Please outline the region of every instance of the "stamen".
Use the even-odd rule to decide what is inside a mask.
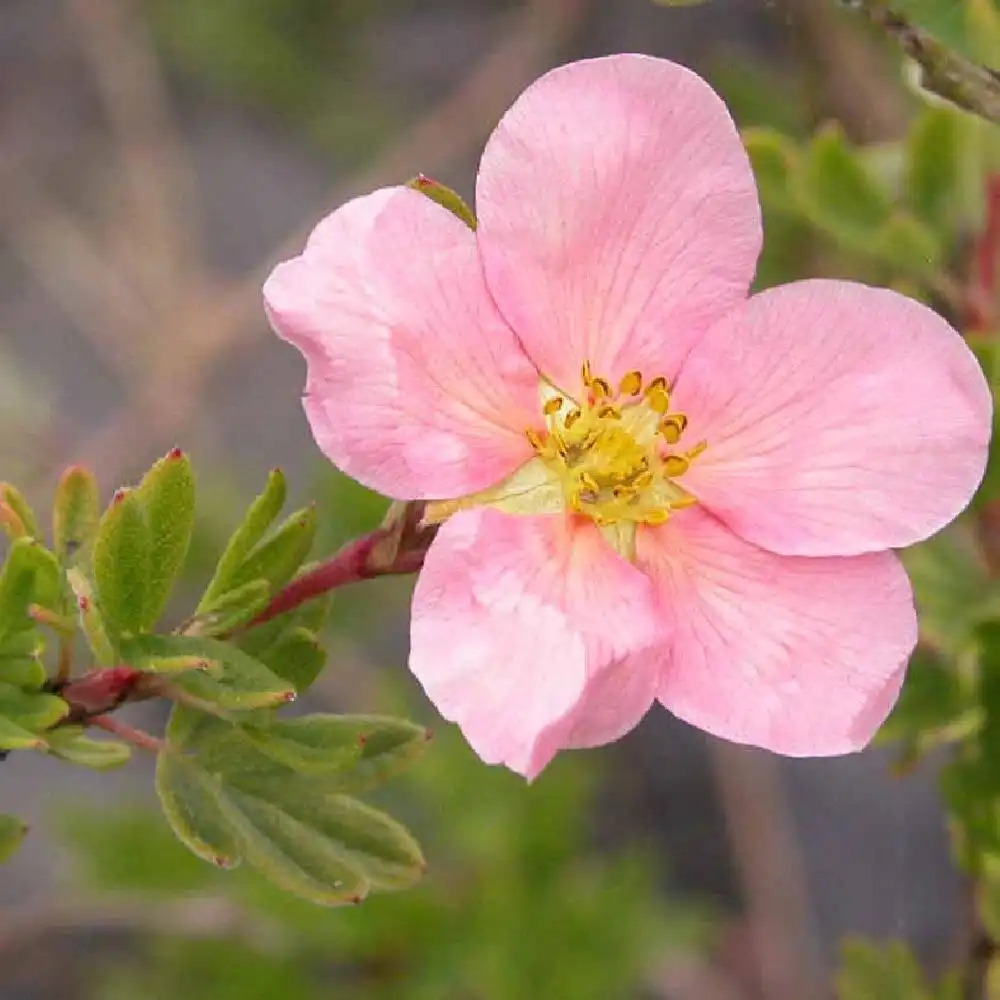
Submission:
[[[599,492],[600,487],[595,478],[589,472],[582,472],[579,476],[580,484],[588,490],[594,493]]]
[[[647,470],[640,473],[632,479],[632,485],[638,489],[642,489],[652,484],[654,477],[653,473],[647,469]]]
[[[645,523],[655,526],[665,523],[669,517],[669,509],[658,508],[647,511],[644,517]]]
[[[682,434],[688,423],[688,419],[686,415],[682,413],[677,413],[668,415],[660,424],[658,430],[668,444],[675,444],[679,441]]]
[[[688,460],[692,461],[703,453],[707,448],[707,441],[702,440],[686,453]]]
[[[568,431],[580,418],[582,414],[580,409],[575,408],[568,412],[563,420],[564,426]]]
[[[670,401],[669,395],[665,389],[659,387],[655,388],[651,387],[646,389],[646,400],[651,409],[660,414],[666,414],[669,409]]]
[[[582,380],[585,386],[590,386],[593,381],[593,377],[590,362],[585,360],[582,367]]]
[[[589,386],[595,401],[610,397],[612,393],[611,387],[607,380],[600,377],[594,377]]]
[[[642,386],[642,374],[637,370],[633,370],[624,375],[619,385],[619,394],[623,396],[633,396],[640,393]]]
[[[621,419],[621,411],[615,406],[609,403],[602,403],[596,411],[596,415],[600,418],[604,418],[609,417],[613,419]]]
[[[664,459],[664,471],[669,476],[677,476],[682,475],[687,472],[690,466],[690,461],[687,456],[679,455],[671,455]]]
[[[546,416],[556,414],[561,408],[564,401],[561,396],[553,396],[544,403],[543,412]]]
[[[543,442],[539,433],[533,429],[528,428],[525,432],[527,439],[535,451],[541,451],[543,447]]]
[[[656,392],[661,391],[666,392],[668,388],[666,378],[662,376],[658,376],[651,381],[647,387],[646,394],[648,395],[652,392]]]

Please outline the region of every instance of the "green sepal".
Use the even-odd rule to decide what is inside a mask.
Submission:
[[[286,481],[282,472],[276,468],[270,472],[265,488],[250,506],[242,523],[231,537],[221,557],[215,572],[196,610],[198,615],[233,588],[236,576],[251,551],[263,537],[283,506],[286,498]]]
[[[477,221],[474,212],[464,199],[451,188],[423,174],[419,174],[407,182],[407,186],[423,194],[453,214],[471,229],[476,231]]]
[[[260,662],[242,650],[229,643],[205,637],[143,635],[124,641],[121,648],[124,659],[130,663],[153,663],[187,657],[199,658],[208,666],[208,671],[190,670],[170,677],[171,683],[204,704],[205,709],[225,713],[231,711],[246,711],[283,704],[295,699],[295,689]]]
[[[144,630],[150,630],[163,614],[171,592],[185,560],[193,532],[195,507],[195,482],[189,458],[176,448],[154,464],[136,489],[134,494],[142,505],[149,534],[148,576],[146,585],[144,610],[140,626]]]
[[[97,770],[106,770],[118,767],[126,763],[131,758],[131,748],[126,744],[118,741],[105,739],[96,740],[86,736],[84,728],[73,726],[58,727],[47,734],[48,753],[75,765]]]
[[[119,489],[101,519],[93,550],[93,568],[97,599],[106,628],[113,639],[141,632],[145,625],[151,554],[150,534],[142,503],[133,489]]]
[[[0,863],[4,863],[12,857],[20,847],[28,831],[28,826],[21,820],[16,817],[5,814],[0,814]]]
[[[55,554],[63,566],[73,566],[89,560],[100,519],[100,506],[98,485],[92,471],[81,466],[71,466],[64,471],[56,488],[53,510],[53,542]]]

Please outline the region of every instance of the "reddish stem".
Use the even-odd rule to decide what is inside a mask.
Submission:
[[[244,627],[251,628],[262,624],[338,587],[385,575],[402,575],[417,571],[423,563],[423,550],[403,553],[389,565],[379,565],[372,560],[373,551],[390,535],[386,529],[379,529],[349,543],[330,559],[294,580],[272,598],[272,602]]]
[[[998,275],[1000,264],[1000,175],[994,174],[987,179],[986,192],[986,217],[984,227],[974,244],[972,275],[969,292],[969,313],[967,324],[971,329],[993,332],[991,328],[996,320],[995,309]]]
[[[156,753],[163,751],[166,747],[164,741],[117,719],[104,715],[99,715],[89,719],[89,724],[99,728],[138,748]]]

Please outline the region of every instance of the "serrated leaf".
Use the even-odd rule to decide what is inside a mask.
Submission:
[[[264,579],[269,583],[273,595],[289,581],[307,558],[314,542],[316,527],[316,513],[314,507],[307,507],[293,513],[275,530],[271,537],[256,547],[248,556],[234,576],[230,589],[241,587],[249,582]]]
[[[867,172],[861,160],[849,146],[841,128],[830,125],[816,132],[806,150],[801,169],[794,173],[795,192],[801,208],[814,224],[848,245],[864,247],[877,229],[888,221],[891,209],[888,198]]]
[[[46,735],[49,753],[76,765],[97,770],[111,769],[125,764],[131,758],[131,748],[122,742],[107,739],[96,740],[84,735],[83,728],[72,726],[58,727]]]
[[[176,580],[186,557],[194,525],[195,499],[195,485],[190,459],[178,450],[174,450],[154,464],[136,489],[135,495],[144,508],[150,541],[149,568],[145,594],[145,606],[141,627],[147,630],[153,627],[163,613]]]
[[[183,630],[186,635],[215,637],[228,634],[247,622],[266,607],[270,599],[271,587],[266,580],[256,579],[229,591],[205,606],[188,624]]]
[[[235,577],[251,551],[260,541],[281,510],[286,498],[286,481],[282,471],[275,469],[270,473],[264,490],[251,505],[242,523],[230,538],[211,580],[196,610],[197,615],[223,595],[234,588]]]
[[[759,190],[766,205],[780,209],[789,209],[792,203],[791,186],[793,173],[799,168],[800,157],[798,149],[793,141],[776,130],[762,127],[746,128],[742,133],[743,142],[749,155]]]
[[[0,863],[4,863],[14,855],[21,845],[28,831],[28,826],[21,820],[11,815],[0,814]]]
[[[122,642],[122,657],[133,665],[141,663],[153,664],[185,657],[199,658],[211,667],[208,672],[189,671],[172,676],[171,683],[193,696],[221,711],[243,711],[282,704],[294,699],[296,692],[292,686],[272,672],[262,663],[232,644],[205,637],[143,635]]]
[[[395,889],[412,884],[423,872],[423,859],[412,837],[390,817],[346,796],[327,791],[324,775],[302,775],[260,752],[240,728],[178,706],[167,730],[171,750],[160,755],[156,782],[172,823],[186,842],[193,842],[200,856],[211,856],[219,848],[230,848],[277,885],[325,906],[358,901],[372,888]]]
[[[326,661],[326,654],[315,634],[305,628],[293,627],[281,634],[278,639],[260,651],[257,656],[269,669],[292,684],[297,692],[302,693],[311,686],[322,671]]]
[[[836,981],[838,1000],[924,1000],[932,1000],[919,965],[909,948],[903,942],[893,942],[886,946],[878,946],[862,941],[848,941],[842,949],[843,964]]]
[[[453,214],[474,231],[477,227],[477,221],[474,213],[470,207],[460,195],[452,189],[438,181],[421,174],[408,181],[407,186],[423,194]]]
[[[55,554],[63,566],[70,566],[86,562],[89,558],[100,520],[100,506],[98,485],[92,471],[80,466],[72,466],[63,472],[56,490],[53,509],[53,542]]]
[[[950,109],[929,107],[925,110],[909,133],[906,164],[905,185],[906,200],[920,219],[934,227],[947,227],[957,205],[956,193],[962,176],[960,114]]]
[[[93,568],[97,599],[107,630],[113,638],[135,634],[143,629],[145,621],[146,598],[150,571],[150,535],[142,504],[134,490],[123,489],[118,491],[101,520],[93,548]]]
[[[0,647],[13,635],[31,630],[34,624],[27,611],[32,603],[51,609],[58,603],[61,584],[59,568],[54,555],[33,539],[25,537],[12,542],[0,576]]]
[[[4,504],[15,514],[29,537],[39,539],[41,535],[37,518],[33,510],[22,493],[9,483],[0,483],[0,504]]]

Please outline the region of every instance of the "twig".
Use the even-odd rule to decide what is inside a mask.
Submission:
[[[775,760],[765,753],[709,738],[709,754],[735,862],[742,886],[754,943],[762,996],[770,1000],[822,1000],[824,993],[818,973],[818,949],[806,887],[804,867]]]
[[[856,6],[863,10],[870,21],[886,32],[919,67],[921,72],[921,85],[927,90],[964,109],[1000,125],[1000,76],[989,69],[963,57],[938,41],[931,35],[892,10],[891,5],[878,0],[856,0]]]
[[[166,746],[164,741],[144,731],[130,725],[118,719],[105,715],[100,715],[89,718],[89,724],[101,729],[138,748],[156,753],[163,751]]]

